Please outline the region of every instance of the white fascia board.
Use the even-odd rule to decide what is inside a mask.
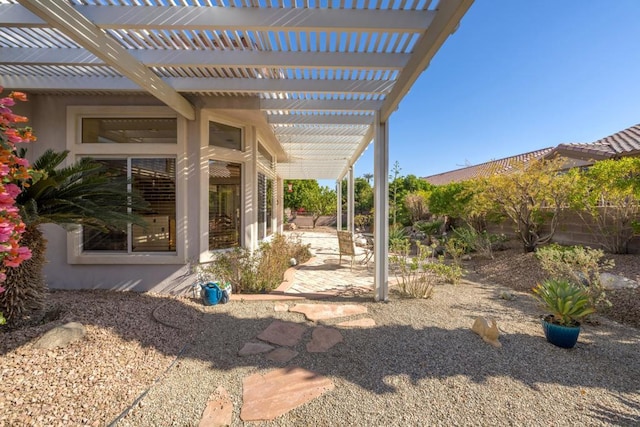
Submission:
[[[271,115],[267,117],[268,124],[313,124],[348,125],[368,125],[373,123],[373,116],[369,115],[288,115]]]
[[[345,145],[354,146],[358,145],[362,137],[357,135],[343,136],[345,135],[328,135],[319,134],[315,135],[292,135],[286,137],[286,142],[294,144],[320,144],[324,146],[327,145]]]
[[[441,0],[438,5],[437,13],[430,26],[417,42],[413,50],[412,57],[398,77],[397,82],[390,94],[386,99],[380,113],[380,119],[382,123],[386,122],[390,116],[397,108],[400,102],[421,74],[428,66],[432,59],[446,40],[457,28],[462,18],[473,3],[473,0]]]
[[[297,126],[272,126],[274,133],[278,138],[287,137],[293,137],[297,135],[320,135],[329,137],[334,136],[338,137],[345,136],[354,136],[362,138],[367,132],[370,126],[368,125],[348,126],[332,125],[334,126],[327,125],[323,126],[314,126],[313,129],[301,128]]]
[[[141,88],[130,80],[123,77],[104,77],[54,76],[28,76],[0,75],[0,79],[5,87],[9,87],[13,89],[32,90],[88,90],[107,91],[111,90],[124,91],[140,92]]]
[[[338,176],[339,179],[342,179],[348,172],[350,166],[355,164],[364,151],[369,145],[372,141],[375,129],[374,130],[375,126],[370,126],[370,127],[358,146],[357,146],[348,162],[347,166],[342,170]]]
[[[231,67],[268,68],[337,69],[398,70],[405,66],[410,56],[409,54],[385,53],[304,52],[269,52],[247,51],[206,51],[153,49],[155,50],[126,50],[133,57],[148,67]],[[68,48],[0,48],[0,57],[5,64],[18,63],[40,65],[104,65],[107,63],[84,49]]]
[[[22,5],[99,58],[170,107],[189,120],[195,120],[195,108],[183,97],[148,68],[134,58],[115,40],[108,36],[100,29],[66,2],[62,2],[51,0],[19,0]]]
[[[294,99],[262,99],[260,102],[260,107],[262,110],[283,111],[375,111],[379,109],[383,104],[383,100],[336,100],[332,99],[324,100]]]

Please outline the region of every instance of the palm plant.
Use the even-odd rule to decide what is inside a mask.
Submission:
[[[16,200],[26,227],[21,243],[31,249],[33,256],[18,267],[7,269],[4,293],[0,294],[0,311],[4,312],[9,321],[15,320],[33,310],[41,308],[46,287],[43,275],[43,269],[45,262],[46,241],[39,226],[43,224],[56,224],[65,228],[81,226],[103,231],[116,230],[125,231],[130,223],[145,226],[146,224],[141,216],[133,212],[133,206],[139,212],[146,205],[140,195],[127,191],[127,180],[120,176],[110,174],[103,165],[88,158],[83,158],[66,167],[59,167],[68,157],[68,151],[58,152],[48,150],[32,164],[32,168],[42,173],[43,177],[35,183],[28,182]],[[24,157],[24,150],[19,154]]]

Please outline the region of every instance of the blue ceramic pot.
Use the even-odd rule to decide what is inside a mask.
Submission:
[[[547,341],[557,346],[564,348],[573,348],[577,342],[580,330],[580,326],[563,326],[549,322],[548,320],[552,319],[552,316],[547,316],[541,319],[542,326],[546,337]]]

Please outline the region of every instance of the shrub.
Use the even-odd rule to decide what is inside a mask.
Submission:
[[[280,234],[275,234],[270,242],[263,242],[257,251],[252,252],[244,248],[236,248],[230,251],[218,253],[213,261],[197,268],[197,280],[201,282],[211,279],[219,280],[231,283],[235,293],[256,293],[265,292],[275,289],[282,281],[285,272],[290,266],[290,259],[294,259],[299,263],[307,261],[311,256],[308,245],[303,245],[298,238],[288,238]]]
[[[461,266],[457,264],[450,265],[445,263],[442,256],[438,257],[437,261],[428,263],[424,265],[425,269],[435,274],[439,277],[446,283],[454,284],[455,285],[459,284],[464,272]]]
[[[464,246],[468,251],[475,252],[484,257],[493,259],[493,248],[495,244],[506,241],[506,236],[502,235],[491,234],[486,231],[479,232],[473,228],[469,227],[462,227],[454,229],[454,236],[462,241]]]
[[[582,285],[589,296],[591,304],[595,307],[602,306],[612,306],[606,297],[605,290],[600,278],[601,271],[611,269],[614,265],[613,260],[603,260],[604,251],[587,247],[575,246],[563,247],[557,244],[552,244],[538,249],[536,256],[539,260],[544,271],[551,277],[555,279],[565,279],[576,284]]]

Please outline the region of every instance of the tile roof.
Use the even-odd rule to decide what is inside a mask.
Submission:
[[[539,159],[545,156],[555,149],[551,147],[546,148],[505,158],[491,161],[480,164],[459,169],[422,178],[434,185],[442,185],[454,182],[459,182],[474,178],[492,175],[495,173],[503,173],[509,170],[514,162],[528,162],[534,159]]]
[[[570,143],[558,145],[554,151],[565,156],[597,160],[627,156],[640,155],[640,124],[638,124],[591,143]]]
[[[557,154],[566,157],[587,160],[599,160],[629,156],[640,156],[640,124],[638,124],[591,143],[570,143],[560,144],[556,147],[552,147],[487,162],[477,165],[429,176],[422,178],[434,185],[442,185],[454,182],[458,182],[495,173],[503,173],[509,170],[511,164],[515,161],[522,161],[526,162],[544,157],[549,158]]]

